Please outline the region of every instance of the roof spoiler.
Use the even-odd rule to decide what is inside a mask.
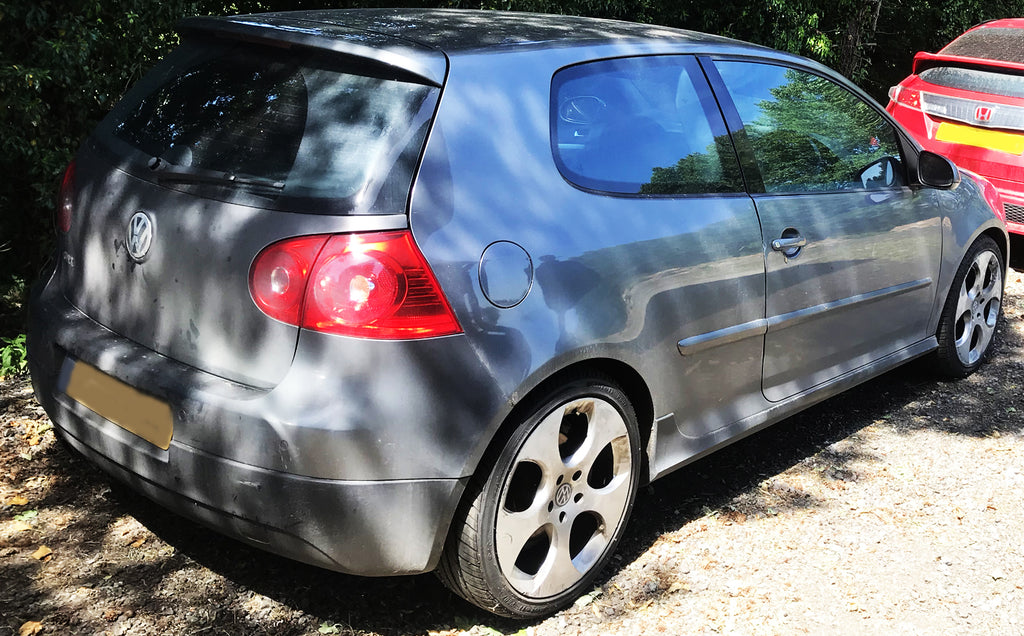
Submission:
[[[441,87],[447,70],[447,58],[442,52],[405,40],[385,35],[316,22],[306,22],[305,26],[297,27],[294,19],[284,22],[270,15],[226,17],[189,17],[178,22],[177,29],[182,34],[200,34],[288,48],[297,47],[327,51],[351,58],[369,71],[393,79]]]
[[[918,75],[925,70],[938,66],[952,66],[964,68],[973,68],[1004,73],[1024,75],[1024,64],[1000,60],[959,56],[936,54],[925,52],[919,52],[914,57],[912,74]]]

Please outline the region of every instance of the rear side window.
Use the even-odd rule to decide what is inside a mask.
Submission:
[[[923,80],[934,85],[975,92],[979,92],[1017,98],[1024,98],[1024,76],[1020,76],[976,69],[949,67],[934,67],[922,71],[918,76]]]
[[[822,192],[902,186],[906,181],[895,129],[876,109],[844,87],[826,78],[796,69],[776,65],[737,61],[716,61],[716,65],[742,121],[767,192],[774,193]]]
[[[312,211],[325,207],[356,211],[361,202],[374,202],[380,194],[391,195],[393,205],[404,206],[437,92],[431,87],[362,74],[323,54],[257,47],[245,44],[192,42],[179,49],[132,90],[101,126],[98,136],[116,152],[134,152],[142,166],[157,158],[164,171],[147,175],[170,186],[226,200],[249,199],[258,204]],[[227,174],[235,177],[234,183],[218,181],[211,176]]]
[[[982,27],[964,33],[940,51],[941,54],[1024,63],[1024,29],[1000,27]]]
[[[716,104],[696,60],[690,56],[661,56],[601,61],[567,68],[554,75],[551,108],[552,143],[557,165],[565,178],[580,187],[609,193],[639,195],[674,195],[741,192],[743,185],[735,152]]]

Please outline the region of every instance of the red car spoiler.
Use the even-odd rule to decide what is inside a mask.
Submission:
[[[936,66],[953,66],[975,68],[1000,72],[1024,75],[1024,64],[1000,60],[928,53],[929,52],[918,52],[914,58],[912,74],[916,75],[923,71]]]

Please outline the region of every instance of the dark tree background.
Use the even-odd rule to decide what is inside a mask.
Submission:
[[[178,41],[173,26],[180,17],[203,14],[230,14],[277,10],[379,6],[451,7],[576,14],[662,24],[720,34],[807,55],[839,70],[879,99],[908,72],[913,54],[920,49],[934,51],[967,28],[986,19],[1024,15],[1024,0],[723,0],[713,3],[691,0],[514,0],[403,2],[295,0],[163,0],[18,0],[0,3],[0,280],[0,336],[19,332],[24,318],[17,310],[26,283],[36,276],[51,249],[53,212],[59,176],[82,139],[134,81]]]

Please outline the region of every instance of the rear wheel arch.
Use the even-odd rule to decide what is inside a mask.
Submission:
[[[474,468],[474,474],[487,470],[495,456],[503,449],[520,421],[531,411],[539,406],[538,402],[554,390],[580,378],[602,377],[623,391],[634,409],[640,429],[642,466],[642,474],[646,476],[648,471],[647,445],[652,434],[654,423],[654,411],[653,400],[648,385],[633,367],[621,361],[608,358],[596,358],[579,362],[560,369],[539,382],[526,392],[503,419]]]

